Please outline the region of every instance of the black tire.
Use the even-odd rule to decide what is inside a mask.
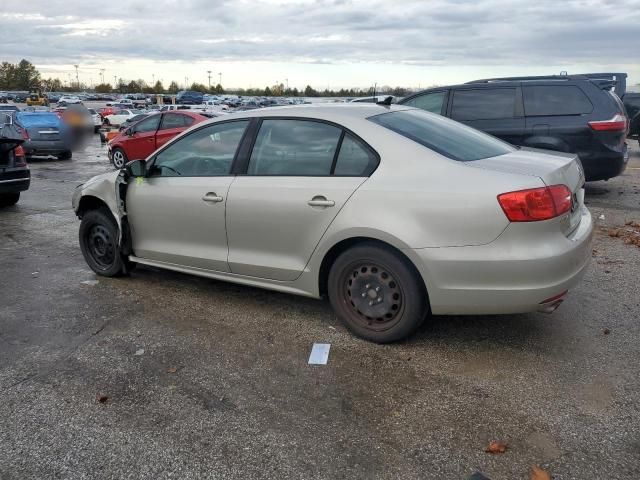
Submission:
[[[109,126],[110,124],[110,122],[108,118],[104,118],[103,123],[104,125]]]
[[[115,148],[112,152],[111,159],[113,164],[116,169],[120,169],[124,167],[124,166],[128,161],[127,155],[123,150],[119,148]]]
[[[100,133],[99,132],[100,126],[94,126],[94,134]]]
[[[68,150],[63,152],[59,155],[56,157],[60,160],[68,160],[72,158],[72,151],[70,150]]]
[[[14,193],[4,194],[0,195],[0,207],[10,206],[14,205],[18,202],[20,197],[20,193],[18,192],[19,193]]]
[[[85,212],[80,225],[79,234],[80,247],[86,262],[93,271],[100,275],[109,277],[120,276],[127,272],[127,266],[118,246],[118,227],[110,212],[105,209],[98,209]]]
[[[333,309],[348,329],[357,336],[378,343],[389,343],[408,337],[422,324],[428,312],[428,299],[423,283],[417,271],[409,261],[391,249],[374,243],[363,243],[347,250],[338,256],[331,268],[328,278],[328,294]]]

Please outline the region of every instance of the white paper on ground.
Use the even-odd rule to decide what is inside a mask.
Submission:
[[[331,344],[314,343],[309,357],[308,364],[313,365],[326,365],[328,360],[329,352]]]

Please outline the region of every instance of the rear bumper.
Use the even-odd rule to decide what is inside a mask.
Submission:
[[[628,151],[626,145],[620,152],[612,151],[605,152],[601,151],[591,152],[587,154],[579,154],[580,159],[584,169],[586,181],[606,180],[617,176],[623,173],[628,162]]]
[[[22,147],[27,155],[56,155],[71,150],[71,147],[66,140],[30,140],[23,143]]]
[[[592,256],[591,245],[593,226],[590,213],[583,206],[579,225],[568,237],[560,232],[550,234],[542,224],[538,232],[524,224],[510,224],[500,237],[489,244],[480,246],[412,249],[410,256],[417,255],[417,266],[427,285],[432,312],[436,314],[504,314],[524,313],[542,310],[544,302],[574,287],[582,277]]]
[[[10,172],[10,174],[0,175],[0,194],[15,193],[28,190],[30,183],[30,174],[29,169],[25,171],[21,170],[19,171]]]

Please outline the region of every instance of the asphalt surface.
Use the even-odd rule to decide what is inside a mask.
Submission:
[[[595,238],[593,262],[584,280],[553,315],[435,317],[409,341],[383,347],[354,338],[339,324],[328,303],[142,267],[125,279],[96,278],[84,262],[77,241],[78,222],[69,205],[75,185],[111,168],[96,136],[69,161],[33,160],[31,188],[16,206],[0,210],[0,480],[129,478],[302,479],[465,479],[478,470],[491,479],[528,479],[531,465],[540,465],[556,479],[637,479],[640,475],[640,296],[638,292],[640,249],[608,234],[608,229],[640,218],[640,158],[637,141],[624,176],[588,185],[587,201],[599,227]],[[309,366],[306,362],[313,342],[332,343],[328,366]],[[505,454],[492,455],[484,451],[490,440],[507,442]]]

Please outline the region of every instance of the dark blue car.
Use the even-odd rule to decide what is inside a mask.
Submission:
[[[185,90],[187,91],[182,91],[178,92],[176,99],[176,104],[189,105],[199,105],[203,103],[203,93],[195,91]]]
[[[48,112],[19,112],[15,114],[15,124],[20,127],[25,141],[22,146],[27,156],[40,155],[52,155],[62,159],[70,159],[72,156],[72,134],[69,128],[64,122],[56,113]]]

